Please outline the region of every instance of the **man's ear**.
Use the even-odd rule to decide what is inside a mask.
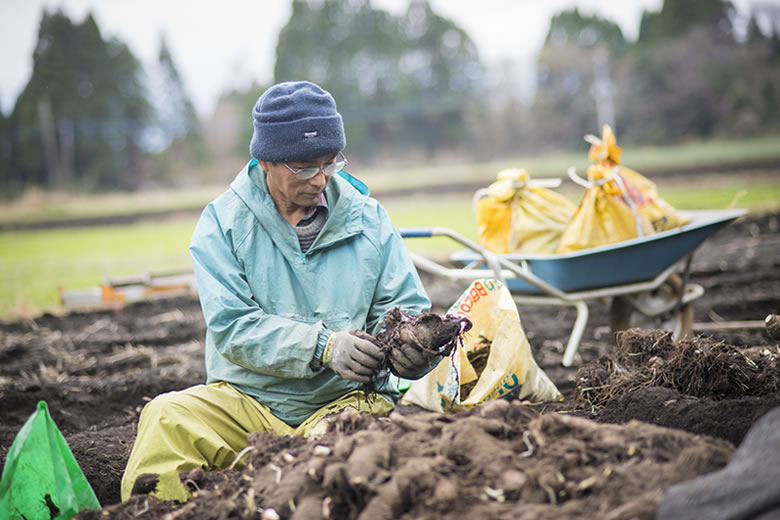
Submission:
[[[258,160],[258,163],[263,171],[266,172],[270,171],[269,170],[270,163],[266,161]]]

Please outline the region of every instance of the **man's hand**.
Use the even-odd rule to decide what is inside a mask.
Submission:
[[[391,350],[389,357],[390,368],[393,373],[402,378],[407,379],[414,379],[419,377],[421,371],[428,367],[432,360],[431,356],[427,355],[421,350],[413,345],[408,343],[399,348],[395,348]]]
[[[341,377],[367,384],[380,370],[385,357],[380,348],[371,342],[346,331],[332,333],[328,340],[322,358],[323,363]]]

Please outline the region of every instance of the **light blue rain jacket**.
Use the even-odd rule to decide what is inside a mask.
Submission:
[[[318,337],[325,331],[363,330],[376,335],[384,317],[395,305],[412,314],[427,311],[431,305],[400,236],[383,207],[377,201],[361,193],[337,174],[330,179],[325,192],[330,215],[308,252],[302,253],[294,228],[278,213],[266,187],[265,174],[254,159],[238,175],[228,190],[205,208],[194,231],[190,249],[199,295],[207,327],[205,353],[208,383],[226,381],[270,408],[279,418],[295,427],[318,409],[362,385],[342,378],[320,364],[316,357]],[[396,402],[400,394],[384,372],[376,377],[379,393]]]

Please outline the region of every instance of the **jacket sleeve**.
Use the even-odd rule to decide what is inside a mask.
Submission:
[[[307,324],[265,312],[254,299],[243,267],[234,253],[233,240],[242,237],[232,237],[230,231],[224,232],[214,212],[213,207],[209,205],[204,211],[196,227],[190,246],[190,251],[200,300],[207,328],[207,343],[211,343],[219,354],[235,364],[258,373],[288,378],[311,378],[323,370],[315,354],[322,351],[318,347],[318,339],[326,337],[328,331],[322,322]]]
[[[378,229],[378,239],[376,243],[380,250],[380,256],[382,264],[381,273],[377,283],[371,305],[366,322],[366,331],[375,336],[380,331],[385,317],[390,310],[397,307],[406,312],[416,314],[430,310],[431,304],[402,238],[382,206],[377,205]]]
[[[382,273],[379,280],[367,321],[367,330],[375,336],[381,329],[385,317],[390,310],[396,306],[408,313],[415,314],[430,311],[431,304],[403,240],[384,209],[379,205],[378,210],[378,216],[380,220],[381,256],[383,263]],[[410,379],[419,379],[435,368],[443,358],[439,356],[435,356],[428,365]]]

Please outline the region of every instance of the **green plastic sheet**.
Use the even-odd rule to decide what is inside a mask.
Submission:
[[[40,400],[36,410],[20,429],[8,453],[0,482],[0,520],[11,519],[39,520],[70,519],[83,509],[101,509],[99,502],[61,433],[52,419],[45,402]]]

